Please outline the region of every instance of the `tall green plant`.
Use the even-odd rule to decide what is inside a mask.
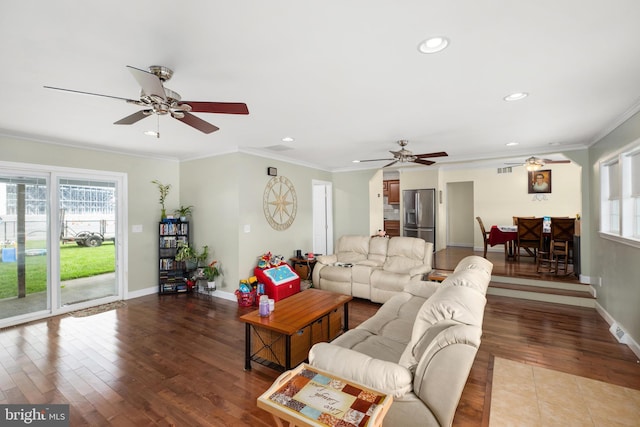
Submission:
[[[164,185],[158,180],[153,180],[152,183],[157,185],[158,188],[160,193],[160,197],[159,201],[162,207],[161,216],[162,220],[166,218],[166,213],[165,202],[167,195],[168,195],[171,188],[171,184]]]

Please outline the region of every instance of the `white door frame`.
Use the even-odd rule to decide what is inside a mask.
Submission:
[[[312,195],[313,225],[313,253],[333,254],[333,219],[332,196],[332,182],[317,180],[312,180]]]

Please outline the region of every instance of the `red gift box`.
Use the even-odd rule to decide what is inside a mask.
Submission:
[[[300,277],[291,268],[288,264],[284,263],[278,266],[262,269],[257,266],[254,270],[254,274],[257,278],[259,283],[263,283],[265,288],[265,293],[272,299],[278,301],[285,298],[300,292]]]

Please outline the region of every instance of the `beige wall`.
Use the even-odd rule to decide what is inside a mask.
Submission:
[[[208,245],[213,257],[221,263],[223,277],[219,279],[219,289],[231,293],[237,289],[239,280],[251,276],[259,256],[267,252],[277,255],[283,255],[287,261],[297,248],[307,252],[312,250],[312,180],[331,181],[331,174],[327,172],[243,153],[234,153],[225,155],[184,162],[181,166],[180,178],[181,182],[180,188],[182,204],[194,204],[193,237],[198,246]],[[271,178],[267,173],[267,166],[277,167],[279,176],[287,177],[294,185],[297,197],[297,212],[294,222],[288,229],[281,231],[274,230],[265,219],[262,202],[265,187]],[[250,232],[245,232],[245,227],[249,228]]]
[[[640,249],[600,237],[599,232],[600,215],[599,162],[616,153],[624,147],[640,138],[640,113],[632,117],[592,147],[589,151],[589,182],[591,190],[590,208],[591,220],[588,224],[591,241],[588,254],[593,264],[593,279],[597,292],[598,302],[607,313],[612,316],[621,327],[629,333],[636,343],[640,343],[640,269]]]
[[[335,173],[332,176],[334,201],[333,199],[334,219],[334,243],[340,236],[348,234],[370,235],[379,228],[370,229],[371,225],[370,218],[370,181],[378,172],[375,170],[353,172]],[[380,189],[382,189],[382,181],[380,181]]]
[[[522,167],[514,167],[511,174],[498,174],[495,168],[486,168],[443,171],[442,178],[445,183],[465,182],[474,181],[474,222],[476,216],[480,216],[488,229],[492,225],[503,225],[512,224],[512,216],[567,216],[574,217],[578,213],[582,213],[581,166],[570,164],[552,164],[544,167],[552,171],[552,193],[543,195],[545,199],[539,200],[527,191],[527,170]],[[476,223],[476,231],[474,239],[474,247],[479,251],[483,246],[483,241],[479,228]],[[502,251],[502,247],[492,249]],[[443,231],[439,225],[439,232]]]

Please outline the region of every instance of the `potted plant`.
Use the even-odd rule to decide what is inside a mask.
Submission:
[[[203,250],[199,254],[196,249],[186,243],[185,245],[180,245],[177,251],[175,258],[176,261],[184,261],[186,265],[186,270],[195,270],[199,264],[204,262],[208,256],[208,246],[203,246]]]
[[[171,188],[171,184],[169,184],[165,185],[160,182],[157,180],[150,181],[157,185],[160,193],[160,197],[159,201],[162,207],[161,210],[161,220],[165,220],[167,216],[166,215],[165,201],[167,196],[168,195]]]
[[[215,279],[219,276],[220,273],[218,268],[216,265],[218,261],[214,260],[206,266],[203,270],[203,274],[207,281],[207,285],[208,289],[212,290],[216,289]]]
[[[192,205],[186,206],[187,207],[181,205],[180,208],[175,210],[174,214],[179,217],[181,222],[184,222],[188,219],[186,218],[192,215],[192,210],[193,206]]]

